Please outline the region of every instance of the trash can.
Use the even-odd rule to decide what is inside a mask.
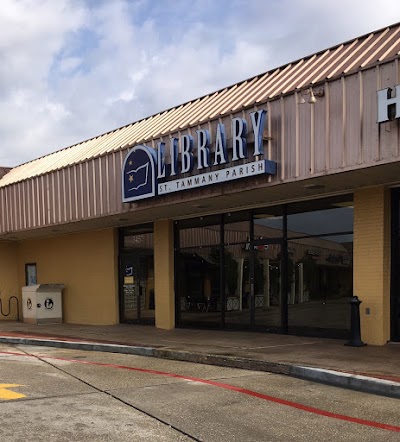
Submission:
[[[28,323],[37,324],[62,323],[62,291],[65,286],[61,284],[40,284],[22,287],[23,322]]]

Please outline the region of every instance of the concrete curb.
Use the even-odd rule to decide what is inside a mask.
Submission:
[[[303,379],[335,386],[383,396],[391,397],[400,399],[400,383],[377,378],[325,369],[310,367],[296,366],[294,364],[291,368],[291,375]]]
[[[162,349],[151,347],[109,344],[86,341],[72,341],[64,340],[10,337],[0,336],[0,343],[41,346],[89,351],[97,351],[155,357],[156,358],[198,363],[219,366],[288,375],[306,380],[383,396],[400,398],[400,383],[376,378],[318,368],[250,359],[228,356],[196,353],[178,350]]]
[[[57,340],[53,339],[49,340],[32,338],[27,338],[5,337],[0,336],[0,343],[26,345],[32,345],[79,350],[92,351],[107,352],[145,356],[153,356],[153,348],[149,347],[127,346],[128,345],[108,344],[85,341],[79,341]]]

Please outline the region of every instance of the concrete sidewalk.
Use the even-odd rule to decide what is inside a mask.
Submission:
[[[88,326],[67,324],[35,325],[9,321],[0,321],[0,343],[40,345],[89,350],[115,352],[164,358],[278,373],[295,376],[305,379],[382,395],[400,398],[400,344],[390,343],[382,347],[370,346],[358,348],[344,346],[344,341],[338,340],[249,332],[182,329],[167,331],[148,326],[122,324],[111,326]]]

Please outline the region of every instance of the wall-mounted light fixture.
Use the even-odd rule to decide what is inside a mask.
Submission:
[[[264,129],[263,134],[263,139],[264,141],[268,141],[273,139],[271,135],[267,129]]]
[[[298,97],[298,104],[303,104],[307,102],[304,98],[305,95],[309,95],[308,103],[313,104],[314,104],[318,101],[316,97],[320,98],[324,96],[325,94],[323,87],[317,90],[315,92],[311,86],[308,90],[300,92],[300,93]]]

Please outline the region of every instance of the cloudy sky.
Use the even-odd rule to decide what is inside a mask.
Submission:
[[[400,8],[398,0],[338,0],[331,2],[318,0],[0,0],[0,166],[14,166],[126,124],[215,90],[352,38],[400,21]]]

